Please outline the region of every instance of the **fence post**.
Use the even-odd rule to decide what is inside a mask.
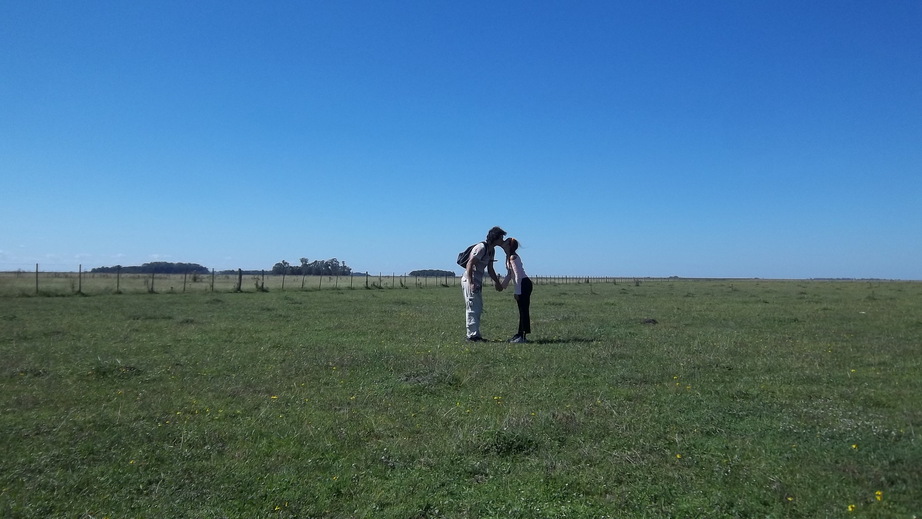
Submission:
[[[82,265],[81,263],[78,267],[78,287],[77,294],[82,294]]]
[[[241,292],[242,290],[242,269],[238,268],[238,279],[236,287],[235,292]]]

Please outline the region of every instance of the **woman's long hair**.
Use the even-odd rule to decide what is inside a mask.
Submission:
[[[519,242],[514,238],[510,237],[507,241],[509,250],[509,256],[511,257],[516,255],[516,252],[519,246]]]

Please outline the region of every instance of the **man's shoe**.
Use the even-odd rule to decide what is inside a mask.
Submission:
[[[527,340],[523,337],[519,335],[517,335],[508,340],[509,343],[527,343]]]
[[[484,339],[480,335],[477,335],[469,337],[466,338],[467,342],[482,342],[486,340]]]

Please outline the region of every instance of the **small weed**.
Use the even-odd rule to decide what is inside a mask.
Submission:
[[[100,359],[95,365],[90,368],[89,373],[93,378],[104,378],[117,377],[121,378],[137,376],[141,373],[140,369],[134,366],[122,364],[120,360],[108,361],[104,361]]]
[[[502,456],[526,455],[537,451],[538,442],[526,433],[522,431],[517,431],[505,429],[486,432],[479,440],[480,451],[487,454]]]

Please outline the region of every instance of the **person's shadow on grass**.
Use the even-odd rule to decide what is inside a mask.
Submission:
[[[596,342],[597,339],[582,337],[550,337],[548,338],[527,339],[529,344],[542,345],[569,344],[577,343],[580,344],[584,344]]]

